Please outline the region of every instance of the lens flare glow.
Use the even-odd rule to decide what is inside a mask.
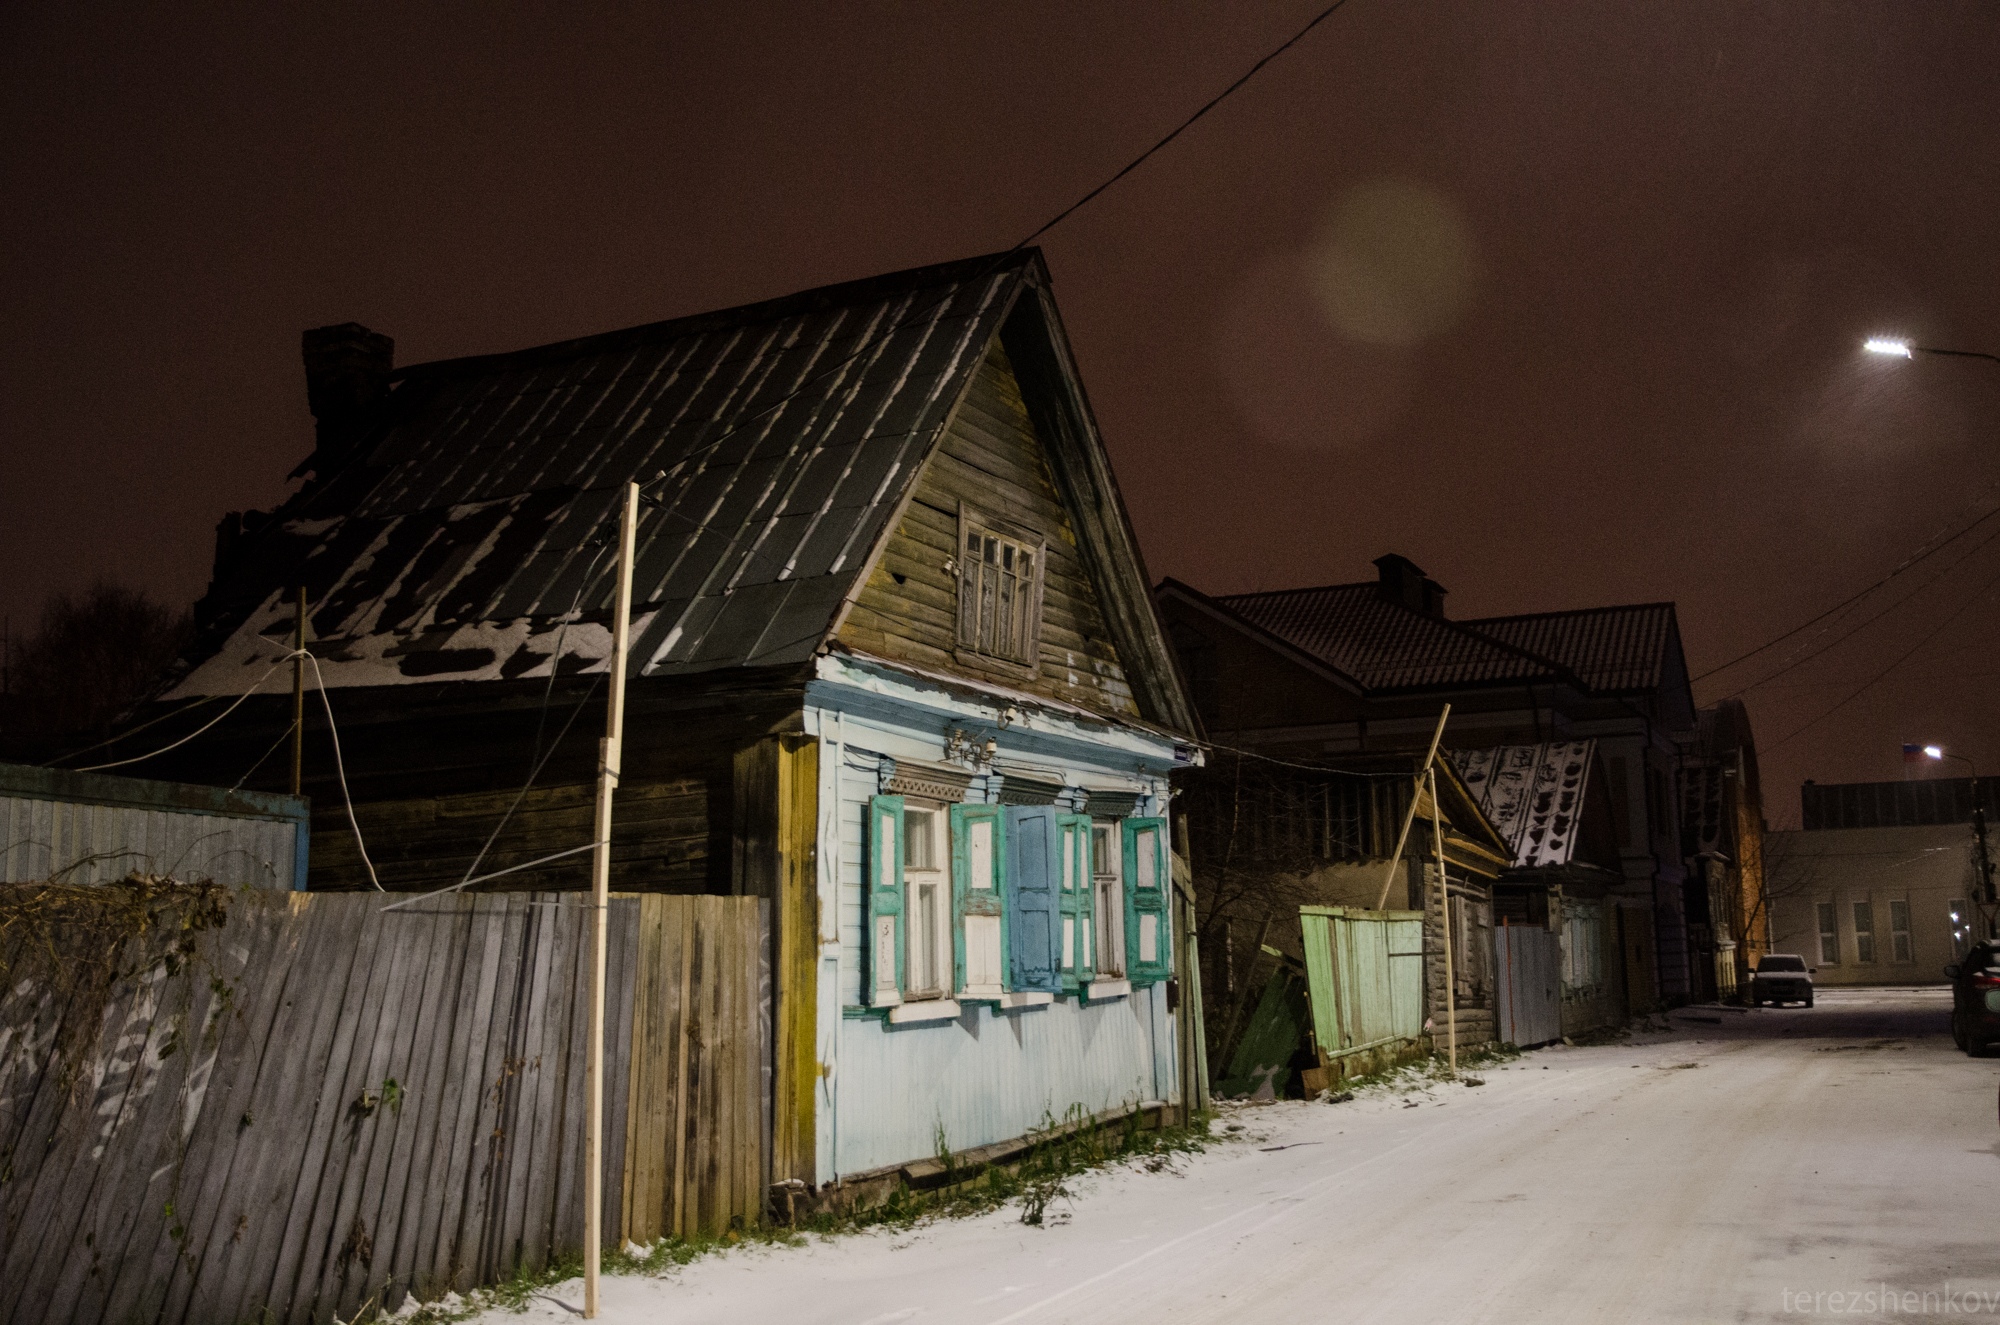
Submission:
[[[1944,753],[1940,747],[1935,745],[1924,746],[1923,752],[1926,756],[1934,760],[1939,760],[1943,758]]]

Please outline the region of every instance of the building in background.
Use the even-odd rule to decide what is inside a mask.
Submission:
[[[1446,590],[1406,557],[1392,554],[1376,559],[1376,581],[1214,598],[1171,579],[1157,593],[1205,729],[1218,744],[1298,763],[1364,768],[1374,756],[1422,757],[1443,704],[1451,704],[1446,749],[1591,741],[1610,824],[1617,872],[1603,899],[1653,975],[1629,989],[1628,1012],[1686,1002],[1692,991],[1676,769],[1695,736],[1695,711],[1673,603],[1654,603],[1462,621],[1445,617]],[[1221,831],[1191,813],[1193,833]]]
[[[1943,966],[1957,959],[1977,938],[1996,933],[1990,887],[1981,881],[1973,809],[1993,810],[1992,786],[1982,783],[1975,794],[1971,778],[1825,785],[1807,782],[1802,788],[1802,831],[1769,833],[1765,845],[1765,871],[1770,903],[1772,950],[1801,954],[1816,968],[1815,981],[1822,985],[1943,984]]]
[[[1696,737],[1680,768],[1682,846],[1687,872],[1685,906],[1688,917],[1692,995],[1698,1000],[1735,1000],[1745,988],[1757,957],[1770,949],[1763,857],[1765,823],[1756,752],[1747,710],[1740,700],[1731,699],[1699,712]]]

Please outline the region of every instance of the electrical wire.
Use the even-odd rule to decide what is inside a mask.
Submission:
[[[1803,655],[1797,654],[1774,671],[1724,697],[1728,699],[1739,698],[1792,671],[1831,650],[1881,619],[1906,605],[1923,592],[1939,583],[1954,570],[1969,561],[1987,546],[2000,538],[2000,530],[1996,530],[1962,556],[1948,565],[1931,579],[1848,630],[1843,634]]]
[[[1996,574],[1981,589],[1978,594],[1968,598],[1912,647],[1841,700],[1766,749],[1765,754],[1774,752],[1865,693],[1914,655],[2000,583],[2000,574]]]
[[[368,853],[355,813],[344,770],[344,764],[336,724],[318,659],[308,651],[298,650],[312,664],[317,684],[326,714],[335,757],[337,776],[358,850],[376,891],[384,891]]]
[[[80,768],[72,771],[85,772],[121,767],[151,759],[186,744],[215,726],[260,689],[263,683],[283,664],[301,656],[311,658],[310,654],[299,649],[285,654],[267,670],[251,688],[240,695],[222,712],[201,727],[164,747],[136,757]]]
[[[1877,581],[1816,616],[1732,659],[1691,678],[1691,684],[1707,679],[1771,648],[1852,606],[1999,514],[2000,506],[1974,519],[1949,537],[1926,548],[1921,548]]]
[[[963,284],[975,284],[996,272],[1005,262],[1071,217],[1157,154],[1259,74],[1265,67],[1294,46],[1346,4],[1348,0],[1333,0],[1281,43],[1255,62],[1249,69],[1109,177],[1072,202],[1001,253],[978,276]],[[886,329],[863,337],[850,354],[755,412],[731,423],[718,437],[691,450],[643,486],[665,481],[695,457],[714,449],[753,422],[786,405],[816,383],[841,371],[896,333],[927,318],[948,303],[953,294],[947,293],[913,314],[892,323]]]

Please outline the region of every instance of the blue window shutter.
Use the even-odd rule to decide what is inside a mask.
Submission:
[[[1094,883],[1091,854],[1092,821],[1088,815],[1067,814],[1059,816],[1058,823],[1061,839],[1058,886],[1059,904],[1059,927],[1054,939],[1063,992],[1077,993],[1094,978],[1095,952]]]
[[[868,926],[864,943],[864,964],[867,974],[866,999],[871,1006],[895,1006],[901,1004],[906,946],[906,916],[904,880],[904,798],[897,796],[875,796],[869,801],[866,849]]]
[[[1001,806],[960,804],[950,807],[952,877],[955,918],[953,941],[955,990],[964,999],[997,998],[1005,992],[1007,972],[1007,939],[1003,917],[1003,876],[1006,857],[1005,820]]]
[[[1126,971],[1134,987],[1166,979],[1170,972],[1170,936],[1168,902],[1170,879],[1166,820],[1158,818],[1131,817],[1123,821]]]
[[[1005,926],[1009,958],[1009,987],[1015,991],[1055,992],[1059,991],[1059,916],[1057,895],[1060,882],[1062,841],[1057,811],[1048,805],[1011,808],[1006,818],[1010,866],[1005,894]]]

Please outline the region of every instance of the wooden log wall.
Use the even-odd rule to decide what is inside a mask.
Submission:
[[[520,793],[517,788],[360,804],[354,811],[384,888],[422,892],[460,882]],[[613,892],[711,892],[709,794],[704,780],[685,778],[621,783],[615,797],[611,885]],[[579,784],[532,788],[519,802],[477,867],[482,876],[590,842],[594,828],[594,784]],[[342,801],[336,796],[315,801],[309,882],[314,890],[369,888],[370,884]],[[584,887],[589,883],[590,855],[584,853],[491,881],[486,890]]]
[[[996,339],[936,453],[929,458],[902,519],[841,630],[841,640],[864,652],[940,671],[959,672],[1122,717],[1139,713],[1070,519],[1005,351]],[[1039,634],[1039,667],[1031,677],[1010,666],[988,664],[957,649],[958,580],[954,569],[960,554],[959,506],[961,502],[1008,527],[1030,528],[1048,541]]]
[[[116,984],[70,1074],[55,1055],[63,1017],[96,1013],[12,980],[0,996],[0,1285],[0,1325],[245,1321],[323,1325],[372,1301],[382,1309],[503,1278],[580,1250],[589,913],[576,893],[456,896],[385,914],[380,895],[254,893],[233,896],[227,926],[202,934],[198,956],[173,973],[156,961]],[[631,1047],[642,1046],[641,1079],[654,1080],[659,1056],[686,1066],[683,1204],[705,1212],[746,1208],[736,1160],[764,1073],[756,1038],[766,962],[763,911],[757,899],[628,897],[612,901],[607,1003],[605,1230],[625,1237],[627,1105],[653,1101],[630,1090]],[[641,966],[687,949],[642,940],[649,919],[658,931],[693,936],[699,982],[634,995]],[[692,1010],[671,1035],[656,1032],[662,995]]]

